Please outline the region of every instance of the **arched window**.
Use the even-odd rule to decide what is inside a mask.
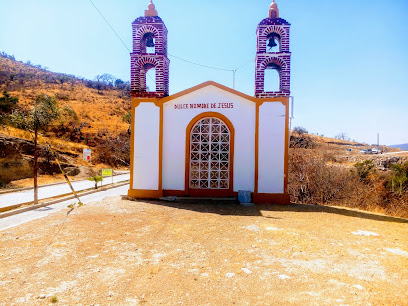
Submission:
[[[264,72],[264,92],[277,92],[281,91],[280,76],[281,67],[273,63],[269,63],[271,64],[268,64]]]
[[[155,47],[156,41],[155,37],[153,33],[147,32],[149,33],[145,33],[142,39],[142,52],[144,53],[151,54],[155,54],[156,52]]]
[[[267,35],[266,49],[266,52],[271,53],[281,52],[280,51],[280,44],[281,38],[279,34],[273,32]]]
[[[190,133],[190,189],[229,189],[230,185],[231,153],[231,132],[227,124],[218,118],[212,117],[207,117],[202,119],[193,126]]]
[[[146,75],[145,77],[146,87],[146,91],[149,92],[155,92],[157,91],[156,86],[156,69],[154,65],[150,64],[145,64],[143,68]]]

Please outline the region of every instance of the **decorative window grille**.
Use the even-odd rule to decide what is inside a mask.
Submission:
[[[229,189],[230,152],[230,132],[228,127],[222,120],[215,118],[204,118],[194,125],[191,131],[190,140],[190,188],[195,189]]]

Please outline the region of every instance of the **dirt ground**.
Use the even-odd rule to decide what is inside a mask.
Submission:
[[[57,304],[108,305],[166,304],[173,305],[269,305],[273,304],[314,305],[408,305],[408,220],[399,219],[338,208],[305,205],[244,207],[227,204],[198,204],[126,201],[116,197],[71,210],[67,209],[44,218],[0,232],[0,305],[24,304],[29,305],[50,304],[53,297]]]

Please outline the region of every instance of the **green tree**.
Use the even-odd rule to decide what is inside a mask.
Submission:
[[[359,162],[354,165],[357,171],[357,173],[360,179],[360,181],[366,181],[367,178],[370,173],[375,170],[375,165],[372,160],[366,160],[363,162]]]
[[[129,124],[128,130],[127,132],[130,136],[131,132],[131,112],[126,113],[123,117],[122,120],[122,121]]]
[[[38,204],[38,185],[37,181],[38,171],[38,133],[43,130],[46,130],[50,126],[52,122],[60,117],[61,113],[57,100],[45,94],[39,94],[34,101],[34,105],[29,111],[23,112],[18,110],[13,112],[10,118],[16,127],[31,131],[33,133],[34,143],[34,204]]]
[[[99,188],[98,187],[98,182],[100,182],[104,179],[103,178],[102,176],[95,175],[97,176],[88,177],[88,180],[93,181],[95,184],[95,189]]]
[[[391,169],[392,173],[390,179],[388,180],[387,187],[393,191],[391,192],[393,192],[401,196],[404,192],[408,191],[408,162],[407,162],[402,165],[398,164],[393,164],[391,165]]]
[[[95,184],[95,189],[99,188],[98,187],[98,182],[99,182],[103,181],[103,177],[99,175],[99,173],[91,167],[89,167],[87,171],[88,179],[90,181],[94,182]]]
[[[66,82],[70,81],[70,79],[67,75],[61,74],[59,76],[58,74],[57,80],[60,82],[61,86],[61,90],[63,87],[64,83],[68,83]]]
[[[12,97],[5,89],[3,92],[3,97],[0,97],[0,114],[3,113],[10,113],[16,106],[18,102],[18,97]]]
[[[123,87],[125,83],[124,81],[120,79],[116,79],[114,83],[115,87],[119,88],[123,88]]]

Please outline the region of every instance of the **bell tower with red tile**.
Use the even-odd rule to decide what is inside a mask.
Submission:
[[[290,97],[290,77],[291,53],[289,48],[290,24],[285,20],[279,17],[279,10],[275,0],[273,0],[269,10],[269,16],[260,22],[257,29],[257,51],[256,60],[255,83],[255,97],[259,98],[282,97]],[[267,87],[265,83],[265,71],[268,69],[272,69],[276,70],[279,76],[279,83],[278,90],[274,91],[269,91],[265,90]]]
[[[162,98],[169,95],[169,67],[170,61],[167,55],[167,37],[168,31],[163,21],[159,16],[154,4],[151,0],[147,10],[145,10],[145,16],[137,18],[132,24],[133,30],[133,51],[131,54],[131,96],[143,98]],[[156,71],[155,79],[156,85],[156,91],[147,91],[146,79],[148,71],[154,68]]]

